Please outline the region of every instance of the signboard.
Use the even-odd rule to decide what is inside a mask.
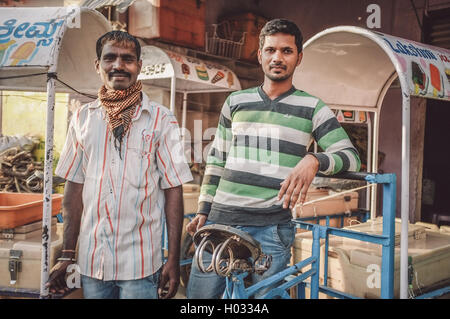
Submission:
[[[179,54],[178,53],[149,46],[142,47],[142,57],[143,65],[139,77],[140,80],[150,80],[168,78],[174,75],[177,79],[191,83],[191,88],[206,89],[223,89],[233,91],[241,89],[240,83],[234,72],[222,65]]]
[[[433,98],[450,99],[450,50],[435,47],[416,42],[395,37],[377,32],[373,32],[383,39],[394,54],[401,67],[401,71],[405,76],[407,80],[409,91],[411,95],[428,97]]]
[[[61,34],[66,20],[71,13],[67,8],[41,8],[37,10],[36,8],[22,8],[18,11],[17,8],[3,8],[0,18],[0,67],[31,66],[48,66],[52,64],[54,59],[53,54],[55,46],[59,44]]]
[[[347,110],[333,110],[334,114],[335,113],[336,117],[340,123],[352,123],[356,124],[367,123],[368,116],[367,112],[363,111]]]

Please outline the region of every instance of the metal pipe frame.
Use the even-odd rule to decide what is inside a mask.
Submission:
[[[392,299],[394,294],[394,267],[395,225],[396,183],[396,178],[395,174],[349,173],[342,173],[332,177],[359,180],[365,180],[371,183],[383,183],[383,235],[374,235],[331,227],[315,224],[311,224],[301,220],[293,219],[296,227],[311,230],[313,234],[312,256],[243,290],[243,274],[233,274],[227,278],[225,292],[222,298],[247,298],[263,288],[268,287],[286,278],[299,272],[303,268],[311,264],[310,270],[270,290],[261,298],[271,298],[275,297],[288,298],[287,289],[297,286],[298,295],[304,297],[305,280],[311,277],[310,290],[310,299],[318,299],[319,291],[340,298],[357,298],[355,297],[319,284],[320,266],[320,239],[324,238],[328,247],[329,234],[382,245],[381,288],[381,299]]]
[[[300,228],[311,230],[319,229],[320,238],[319,239],[313,238],[313,250],[315,245],[320,245],[320,239],[324,237],[326,250],[325,261],[326,263],[329,241],[329,235],[333,235],[357,240],[382,245],[381,285],[381,298],[386,299],[392,299],[394,295],[394,262],[395,232],[395,216],[396,194],[396,178],[394,174],[371,174],[369,173],[365,175],[360,173],[346,173],[341,176],[343,177],[347,176],[354,179],[363,178],[369,182],[383,184],[383,231],[382,235],[375,235],[358,232],[350,230],[312,224],[294,219],[293,221]],[[330,291],[334,295],[338,295],[337,291],[328,290],[326,286],[327,280],[321,290],[324,294]],[[313,282],[311,282],[311,291],[320,287],[316,288]],[[327,276],[327,267],[325,267],[325,280]],[[343,299],[350,296],[342,294]]]
[[[367,234],[346,229],[342,229],[328,226],[330,218],[340,218],[358,215],[362,216],[363,222],[367,220],[370,212],[362,210],[354,211],[349,214],[344,213],[324,216],[297,218],[292,220],[298,228],[309,230],[313,232],[313,243],[311,256],[282,271],[255,284],[245,289],[244,278],[249,274],[245,272],[240,274],[234,273],[226,278],[226,288],[223,295],[223,299],[247,299],[262,289],[283,280],[288,280],[279,286],[272,289],[262,297],[266,299],[276,297],[291,298],[285,291],[296,286],[297,298],[305,299],[305,287],[310,287],[310,299],[317,299],[320,292],[336,298],[345,299],[361,299],[361,298],[339,291],[327,286],[329,235],[333,235],[357,240],[382,245],[381,286],[381,299],[394,299],[394,262],[396,191],[396,174],[377,174],[361,172],[348,172],[332,176],[336,178],[358,180],[364,180],[370,183],[383,183],[383,230],[382,235]],[[325,262],[324,285],[319,285],[320,265],[320,242],[321,238],[325,239]],[[416,299],[423,299],[436,297],[450,292],[450,286],[416,297]],[[307,220],[314,220],[327,219],[326,226],[308,223]],[[310,265],[311,269],[302,274],[298,275],[299,270]],[[188,265],[192,259],[181,260],[179,265]],[[192,219],[196,214],[189,214],[184,217]],[[311,278],[311,282],[305,282],[306,278]],[[167,248],[167,241],[163,247]]]

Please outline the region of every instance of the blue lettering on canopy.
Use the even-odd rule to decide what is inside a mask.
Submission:
[[[31,25],[27,22],[22,23],[16,26],[17,19],[9,19],[2,24],[4,25],[0,25],[0,43],[4,43],[9,41],[12,36],[19,39],[25,36],[25,37],[29,39],[36,38],[40,39],[45,38],[52,38],[57,30],[62,26],[65,20],[58,20],[52,19],[48,22],[36,22]]]
[[[427,49],[422,49],[417,47],[412,44],[405,45],[398,40],[396,41],[395,46],[386,38],[383,37],[383,38],[394,52],[399,53],[410,56],[418,56],[429,59],[436,60],[437,60],[436,56],[433,53],[433,52]]]

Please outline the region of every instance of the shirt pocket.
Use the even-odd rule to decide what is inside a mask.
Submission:
[[[154,181],[148,180],[152,178],[152,173],[156,168],[155,160],[156,140],[156,134],[154,130],[144,129],[140,133],[135,135],[133,141],[129,141],[128,154],[125,177],[132,186],[139,188],[148,187],[150,182],[154,185]]]

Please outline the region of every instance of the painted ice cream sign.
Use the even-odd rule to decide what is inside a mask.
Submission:
[[[58,41],[65,19],[60,18],[56,15],[48,17],[50,12],[46,12],[42,15],[24,16],[19,18],[13,16],[14,11],[8,10],[7,12],[3,11],[0,17],[0,66],[25,66],[23,65],[45,66],[50,64],[53,48]]]
[[[410,90],[410,94],[420,96],[425,96],[433,98],[441,98],[450,99],[450,51],[445,49],[430,46],[394,37],[380,33],[378,33],[395,55],[400,65],[403,76],[405,76]]]
[[[227,89],[236,90],[240,89],[240,85],[234,73],[227,68],[221,65],[205,61],[192,57],[183,55],[167,50],[162,50],[164,56],[159,52],[152,49],[148,49],[144,45],[142,53],[143,66],[139,78],[142,80],[167,78],[174,75],[179,79],[202,85],[211,85],[218,89]]]

